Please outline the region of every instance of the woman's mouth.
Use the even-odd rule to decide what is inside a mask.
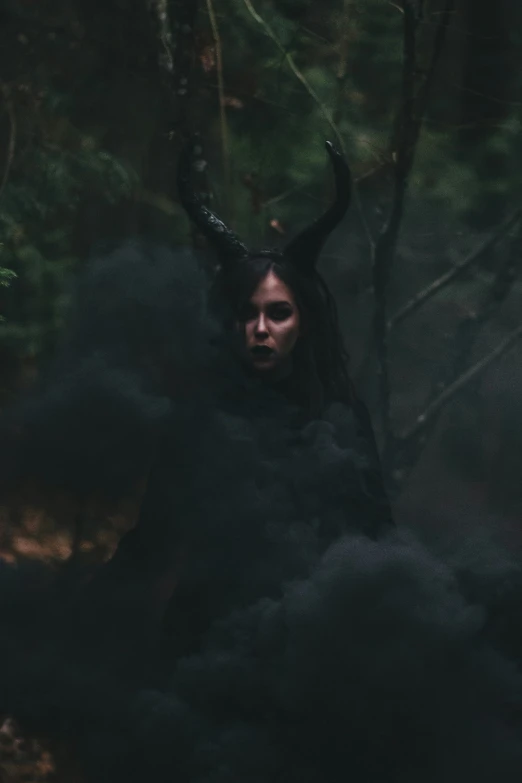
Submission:
[[[264,345],[255,345],[250,350],[250,354],[257,360],[267,360],[275,357],[276,352],[268,346]]]

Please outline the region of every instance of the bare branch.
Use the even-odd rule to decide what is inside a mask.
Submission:
[[[416,95],[415,86],[417,70],[417,29],[422,17],[423,6],[415,3],[411,0],[402,0],[401,4],[403,15],[403,68],[401,106],[397,120],[393,156],[395,163],[393,200],[389,219],[381,231],[376,244],[373,259],[373,284],[375,299],[375,310],[373,324],[373,332],[378,359],[379,398],[386,453],[392,448],[394,439],[391,424],[390,384],[389,375],[387,305],[386,290],[395,256],[403,216],[405,199],[419,138],[436,68],[441,54],[455,0],[446,0],[444,11],[437,27],[430,62],[424,80]]]
[[[474,380],[509,349],[522,335],[522,325],[509,334],[497,347],[464,373],[435,398],[422,414],[418,416],[414,424],[398,436],[397,440],[406,441],[418,436],[440,411],[443,406],[467,385]]]
[[[452,343],[449,348],[447,365],[442,373],[433,384],[431,394],[427,401],[424,412],[407,432],[409,438],[394,438],[390,462],[393,466],[392,479],[396,484],[402,481],[417,461],[431,432],[436,425],[440,411],[464,385],[468,387],[477,387],[479,371],[498,355],[510,343],[513,336],[508,336],[507,345],[503,343],[488,357],[462,375],[462,367],[466,366],[474,345],[486,323],[492,319],[511,293],[513,285],[517,277],[516,273],[520,263],[520,251],[522,240],[522,222],[519,221],[517,232],[510,242],[507,252],[503,252],[497,262],[494,279],[483,293],[480,303],[461,322],[454,333]]]
[[[346,150],[344,140],[333,115],[325,104],[321,100],[319,96],[295,63],[295,61],[265,20],[259,15],[253,6],[251,0],[244,0],[245,6],[252,17],[264,30],[266,34],[275,44],[283,56],[290,69],[303,86],[310,96],[316,103],[321,113],[331,129],[342,152],[346,155]],[[375,244],[365,217],[357,187],[353,190],[355,204],[365,233],[369,244],[372,250],[372,252]]]
[[[331,128],[342,151],[345,152],[345,145],[341,134],[328,107],[322,101],[314,89],[296,65],[291,55],[284,46],[265,20],[259,15],[253,6],[251,0],[244,0],[245,6],[252,17],[264,30],[266,34],[275,44],[283,56],[288,65],[296,77],[301,83],[309,94],[317,104],[323,116]]]
[[[483,328],[497,313],[510,294],[516,279],[516,270],[520,263],[520,250],[522,239],[522,231],[519,227],[519,230],[513,239],[507,252],[503,252],[497,262],[495,276],[492,282],[482,294],[481,300],[477,305],[459,324],[453,336],[452,344],[449,348],[447,366],[434,386],[428,405],[446,388],[459,377]]]
[[[487,101],[497,103],[501,105],[515,109],[521,107],[522,107],[522,101],[508,100],[499,98],[490,94],[487,94],[480,91],[474,90],[468,87],[465,87],[452,81],[451,86],[461,92],[473,95],[486,99]]]
[[[522,210],[517,208],[503,221],[494,233],[489,236],[476,248],[450,270],[437,278],[414,296],[388,321],[387,327],[389,331],[397,326],[410,314],[414,312],[429,299],[446,287],[485,255],[515,224],[522,217]]]
[[[455,9],[455,4],[456,0],[446,0],[445,5],[437,25],[431,57],[425,78],[420,88],[416,103],[416,109],[417,127],[416,132],[418,137],[423,122],[432,88],[435,74],[443,49],[444,44],[450,21]]]
[[[375,298],[375,307],[373,323],[373,330],[378,360],[378,377],[380,409],[386,452],[391,436],[391,412],[386,310],[387,306],[386,290],[395,254],[403,213],[405,195],[410,171],[413,159],[410,141],[415,120],[413,113],[414,87],[416,64],[416,19],[410,0],[403,0],[403,71],[401,104],[397,125],[398,148],[395,157],[393,202],[389,219],[380,232],[374,251],[373,260],[373,286]]]

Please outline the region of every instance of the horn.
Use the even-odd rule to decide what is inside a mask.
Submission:
[[[352,184],[350,169],[341,153],[331,142],[327,141],[325,145],[333,167],[336,187],[336,197],[334,202],[323,215],[294,238],[284,249],[284,255],[293,263],[304,271],[311,272],[314,268],[323,245],[328,236],[339,223],[345,215],[350,203]]]
[[[178,194],[182,205],[189,217],[199,230],[206,237],[217,252],[221,261],[235,260],[243,257],[248,254],[248,250],[236,234],[229,229],[215,214],[204,205],[191,186],[191,172],[195,150],[199,143],[198,137],[194,135],[182,150],[178,163],[177,180]]]

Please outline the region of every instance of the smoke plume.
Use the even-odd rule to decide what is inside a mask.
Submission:
[[[328,783],[344,779],[364,783],[452,783],[520,780],[522,771],[521,564],[483,540],[473,550],[444,542],[424,544],[402,528],[372,538],[371,507],[361,475],[365,463],[350,410],[332,405],[322,421],[308,423],[275,392],[241,376],[206,306],[207,283],[191,255],[135,243],[108,250],[93,263],[80,281],[74,315],[60,355],[33,396],[5,415],[3,425],[16,458],[6,472],[11,483],[27,475],[86,494],[95,490],[120,497],[150,468],[147,492],[137,529],[127,536],[115,558],[86,585],[75,589],[42,570],[3,565],[0,571],[0,689],[3,712],[14,715],[30,731],[59,742],[79,762],[87,780],[204,783]]]

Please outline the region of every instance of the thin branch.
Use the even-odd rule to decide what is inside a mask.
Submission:
[[[416,94],[415,87],[417,69],[417,30],[422,17],[421,6],[416,7],[412,0],[400,0],[403,16],[403,68],[401,106],[396,125],[396,139],[393,200],[389,219],[381,231],[376,244],[373,260],[373,284],[375,299],[373,330],[378,359],[379,398],[386,453],[392,451],[394,438],[391,425],[391,395],[389,375],[387,305],[386,290],[395,256],[404,210],[405,198],[414,161],[424,117],[437,65],[440,59],[455,0],[446,0],[444,11],[437,26],[430,60],[425,78]]]
[[[267,200],[262,203],[262,208],[272,207],[277,204],[283,201],[287,198],[303,188],[303,184],[298,184],[288,189],[282,193]]]
[[[417,461],[427,440],[437,423],[440,406],[446,405],[463,384],[473,387],[477,386],[478,373],[472,368],[462,375],[462,367],[466,367],[474,345],[484,327],[496,314],[510,294],[517,278],[516,271],[519,265],[522,236],[522,222],[519,221],[517,233],[510,243],[508,248],[497,261],[494,279],[482,296],[480,302],[460,323],[454,333],[452,344],[449,348],[447,365],[439,378],[434,380],[431,392],[425,404],[425,411],[417,420],[409,431],[412,436],[404,440],[397,438],[393,441],[393,453],[390,460],[394,467],[392,475],[396,484],[402,481]],[[487,359],[477,365],[476,370],[489,363]],[[493,351],[489,358],[495,358],[497,352]]]
[[[339,54],[339,59],[336,70],[337,88],[337,94],[336,105],[332,115],[334,122],[337,128],[342,118],[345,100],[345,86],[348,75],[348,58],[350,49],[351,9],[355,0],[343,0],[343,5],[338,26],[338,35],[337,47]],[[356,208],[363,231],[366,237],[370,253],[373,254],[375,246],[375,241],[362,205],[358,185],[360,178],[353,178],[353,196]]]
[[[383,162],[376,165],[364,173],[353,179],[355,183],[359,183],[368,179],[381,172],[388,167],[388,162]]]
[[[452,344],[449,348],[447,365],[434,385],[432,393],[427,402],[428,406],[446,388],[460,376],[462,369],[467,363],[468,356],[472,355],[473,348],[484,326],[493,319],[509,296],[517,278],[516,271],[520,263],[520,250],[522,238],[522,232],[519,226],[519,231],[510,244],[510,246],[497,261],[494,279],[482,295],[481,300],[476,306],[460,323],[454,333]]]
[[[345,145],[341,134],[328,107],[324,104],[314,89],[296,65],[291,55],[284,46],[265,20],[257,13],[252,4],[251,0],[244,0],[245,6],[252,17],[264,30],[266,34],[274,43],[282,54],[288,65],[296,77],[301,83],[309,94],[317,104],[323,116],[331,128],[342,151],[345,152]]]
[[[454,13],[456,0],[446,0],[445,5],[436,29],[432,53],[426,76],[420,88],[416,106],[417,122],[417,136],[420,131],[427,107],[433,84],[435,74],[443,49],[451,18]]]
[[[503,355],[522,335],[522,325],[509,334],[497,347],[465,372],[434,399],[422,414],[418,416],[414,424],[398,436],[398,440],[405,441],[419,436],[421,432],[439,412],[444,405],[467,385],[488,368],[492,363]]]
[[[522,106],[522,101],[510,100],[501,99],[494,96],[459,85],[455,83],[452,83],[452,87],[454,87],[461,92],[465,92],[474,95],[478,97],[484,98],[488,101],[494,102],[507,107],[514,108],[518,108]]]
[[[414,312],[429,299],[446,287],[485,255],[507,233],[522,216],[522,210],[517,208],[503,222],[494,233],[489,236],[476,248],[450,270],[437,278],[431,283],[415,295],[396,313],[389,319],[387,327],[389,331],[397,326],[410,314]]]
[[[272,30],[268,24],[257,12],[253,6],[251,0],[244,0],[245,6],[252,17],[264,30],[267,35],[275,44],[282,54],[290,69],[316,103],[321,113],[330,127],[339,145],[341,151],[346,154],[345,144],[342,135],[332,114],[328,108],[322,101],[317,93],[299,69],[291,55]],[[373,253],[375,242],[373,238],[367,221],[364,213],[357,186],[352,190],[356,208],[358,212],[361,223],[370,247]]]
[[[6,159],[3,175],[0,184],[0,198],[8,181],[15,154],[16,144],[16,133],[17,129],[16,116],[9,88],[6,84],[0,84],[0,90],[4,100],[6,110],[9,120],[9,136],[7,148]]]
[[[221,140],[222,144],[222,158],[225,186],[225,191],[228,198],[230,194],[230,161],[225,96],[223,70],[222,45],[216,16],[213,4],[213,0],[206,0],[207,9],[211,26],[216,55],[216,61],[220,115]]]
[[[403,68],[401,106],[399,112],[397,127],[398,146],[395,158],[394,181],[394,191],[390,217],[381,230],[376,243],[373,256],[373,286],[375,298],[375,308],[373,322],[373,334],[377,351],[378,367],[379,400],[386,451],[392,438],[391,423],[391,410],[386,310],[387,306],[386,291],[392,265],[394,260],[400,227],[402,222],[405,196],[413,158],[411,145],[412,129],[415,123],[413,112],[414,90],[414,83],[416,68],[416,18],[411,2],[407,0],[403,0]]]

